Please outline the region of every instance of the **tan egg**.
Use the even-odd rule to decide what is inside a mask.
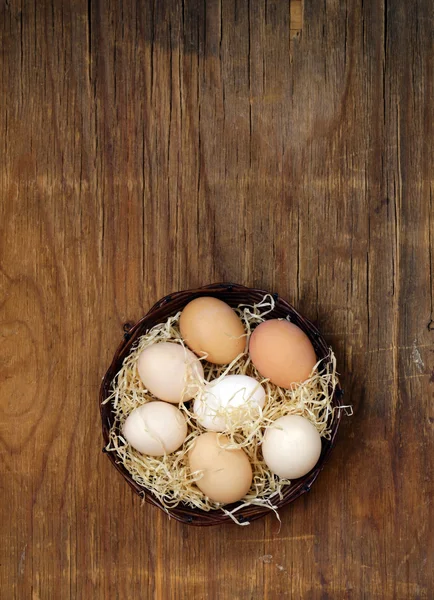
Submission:
[[[306,334],[297,326],[285,320],[272,319],[265,321],[257,326],[250,337],[249,352],[252,362],[263,377],[269,378],[272,383],[284,388],[289,388],[294,384],[300,383],[308,379],[317,361],[314,348]]]
[[[236,502],[246,495],[252,485],[252,469],[248,457],[242,449],[228,450],[220,446],[229,445],[230,441],[226,436],[217,434],[213,432],[208,432],[198,437],[189,453],[190,472],[203,471],[203,477],[195,483],[205,495],[213,501],[226,504]]]
[[[288,415],[278,419],[266,429],[262,446],[262,451],[265,462],[272,472],[283,478],[296,479],[306,475],[318,462],[321,452],[321,438],[313,424],[306,418],[296,415]]]
[[[177,343],[161,342],[149,346],[142,351],[138,358],[137,367],[140,379],[149,391],[160,400],[176,404],[189,400],[196,394],[198,389],[194,384],[185,390],[187,374],[190,374],[190,381],[195,379],[199,382],[203,377],[203,368],[197,357],[188,349]]]
[[[182,445],[187,435],[187,425],[186,420],[180,410],[171,404],[164,402],[156,401],[152,401],[133,410],[127,418],[124,424],[122,431],[123,435],[129,444],[138,451],[151,456],[159,456],[172,453]]]
[[[208,361],[215,364],[228,364],[240,354],[244,352],[246,340],[244,327],[240,319],[231,307],[221,300],[211,297],[200,297],[191,301],[182,311],[179,323],[182,337],[190,348],[199,356],[205,356]]]

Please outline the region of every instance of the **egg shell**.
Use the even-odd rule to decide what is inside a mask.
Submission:
[[[259,324],[251,335],[249,345],[249,352],[252,362],[263,377],[269,378],[272,383],[284,388],[291,388],[294,384],[298,384],[308,379],[317,361],[314,349],[308,337],[299,327],[285,320],[270,319]]]
[[[223,447],[229,445],[230,441],[226,436],[211,432],[207,432],[197,437],[192,448],[189,453],[189,463],[191,472],[203,471],[203,477],[195,482],[200,490],[212,501],[226,504],[238,501],[246,495],[252,485],[252,469],[246,453],[241,449],[228,450]]]
[[[124,424],[122,431],[123,435],[129,444],[139,452],[152,456],[159,456],[172,453],[182,445],[187,435],[187,424],[184,416],[179,409],[169,403],[157,401],[152,401],[141,406],[133,410],[127,418]]]
[[[263,459],[271,471],[280,477],[290,479],[297,479],[307,474],[318,462],[321,452],[321,438],[313,424],[306,418],[296,415],[288,415],[279,418],[266,430],[262,445]]]
[[[137,367],[140,379],[148,390],[157,398],[171,403],[178,404],[182,401],[190,400],[198,391],[193,385],[182,395],[185,386],[187,373],[189,369],[192,376],[203,380],[203,367],[199,360],[191,351],[180,344],[168,342],[161,342],[149,346],[142,351],[137,362]]]
[[[257,380],[245,375],[227,375],[221,379],[207,384],[203,393],[195,399],[193,409],[200,424],[207,430],[221,432],[235,424],[240,424],[251,416],[252,420],[259,414],[258,407],[263,408],[265,401],[265,390]],[[245,409],[240,412],[241,406]]]
[[[205,356],[209,362],[220,365],[229,363],[244,351],[246,342],[245,329],[239,317],[229,305],[219,299],[211,297],[199,297],[187,304],[181,314],[179,324],[182,337],[189,347],[200,357]]]

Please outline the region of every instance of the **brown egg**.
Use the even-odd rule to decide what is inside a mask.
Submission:
[[[221,365],[229,363],[241,353],[244,352],[246,340],[244,327],[240,319],[231,307],[221,300],[211,297],[199,297],[187,304],[181,313],[180,322],[181,335],[189,347],[199,356],[205,356],[209,362]]]
[[[220,446],[229,445],[230,441],[226,436],[211,432],[200,435],[196,440],[193,447],[189,453],[190,472],[203,471],[203,477],[195,483],[203,493],[213,501],[227,504],[238,501],[245,496],[252,484],[252,469],[246,453],[241,449],[228,450]]]
[[[251,336],[249,346],[249,353],[253,363],[263,377],[269,378],[272,383],[284,388],[289,388],[293,385],[304,381],[309,377],[317,361],[314,349],[307,335],[297,326],[285,320],[272,319],[265,321],[256,327]]]

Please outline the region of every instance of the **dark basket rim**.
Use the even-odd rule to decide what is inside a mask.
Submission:
[[[328,354],[329,346],[315,325],[308,319],[300,314],[292,305],[275,293],[234,283],[225,282],[207,285],[168,294],[155,303],[143,317],[132,326],[125,326],[124,338],[118,346],[109,367],[104,376],[100,387],[99,398],[100,411],[104,444],[103,449],[112,464],[120,473],[134,491],[149,503],[157,507],[174,519],[183,523],[199,526],[215,525],[234,522],[229,516],[219,510],[207,512],[181,504],[171,509],[166,509],[152,493],[134,481],[123,465],[117,462],[115,453],[105,451],[108,440],[111,410],[110,403],[103,404],[110,393],[111,385],[124,359],[129,353],[134,343],[146,330],[179,310],[195,297],[207,295],[218,297],[229,303],[233,300],[240,299],[233,306],[259,300],[266,295],[271,295],[276,302],[275,310],[266,318],[276,318],[275,313],[289,314],[292,321],[302,328],[309,337],[317,354],[323,358]],[[330,440],[323,440],[323,448],[319,461],[312,471],[289,486],[284,490],[283,497],[274,503],[278,509],[294,501],[309,490],[324,467],[336,442],[336,437],[342,415],[342,401],[343,391],[338,381],[332,400],[335,408]],[[235,513],[239,522],[250,522],[271,513],[270,509],[264,507],[252,506],[243,509],[242,514]],[[230,509],[235,508],[240,502],[226,507]]]

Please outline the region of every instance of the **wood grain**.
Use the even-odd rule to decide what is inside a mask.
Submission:
[[[0,6],[1,65],[0,72],[0,227],[1,503],[0,598],[15,599],[199,598],[428,599],[433,597],[433,398],[434,394],[433,239],[433,90],[434,8],[430,0],[342,0],[306,1],[261,0],[47,1],[3,0]],[[136,321],[162,294],[219,280],[229,280],[277,291],[318,324],[337,353],[344,388],[355,415],[344,420],[333,457],[309,494],[283,511],[281,529],[273,515],[248,527],[211,528],[206,532],[168,521],[162,513],[140,503],[102,454],[97,389],[127,321]]]

